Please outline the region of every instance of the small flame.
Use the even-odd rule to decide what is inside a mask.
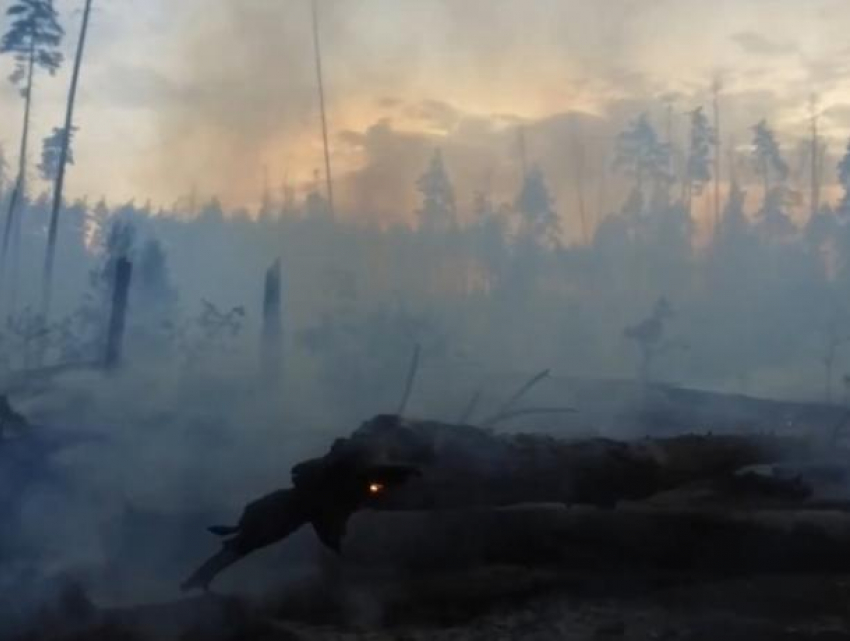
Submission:
[[[371,483],[369,486],[369,492],[372,494],[377,494],[383,491],[384,487],[384,485],[380,483]]]

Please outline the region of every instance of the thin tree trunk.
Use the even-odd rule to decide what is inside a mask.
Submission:
[[[398,416],[403,416],[406,410],[412,392],[420,361],[421,351],[421,346],[417,343],[415,346],[413,355],[406,380],[404,391],[397,413]]]
[[[604,220],[607,214],[606,209],[607,174],[607,164],[605,155],[602,152],[600,166],[597,197],[596,228],[600,222]]]
[[[583,143],[580,139],[576,127],[575,123],[573,123],[573,142],[575,158],[575,183],[577,199],[582,235],[582,239],[585,245],[590,245],[590,234],[587,220],[584,188],[585,176],[585,151]]]
[[[715,147],[714,162],[714,229],[716,234],[720,226],[721,214],[720,185],[721,163],[722,144],[721,141],[721,130],[719,96],[720,85],[716,82],[713,88],[713,110]]]
[[[819,146],[818,123],[817,116],[814,110],[814,104],[812,109],[811,128],[811,193],[810,200],[811,216],[815,216],[818,212],[820,201],[819,166]]]
[[[263,381],[270,384],[278,382],[282,371],[282,304],[281,281],[281,261],[279,257],[266,272],[264,286],[261,350],[261,369]]]
[[[329,210],[331,217],[335,217],[335,211],[333,185],[329,147],[326,111],[323,73],[322,69],[321,46],[319,35],[317,0],[313,0],[311,4],[314,48],[318,89],[321,117],[321,126],[323,139],[325,170],[326,184]]]
[[[770,191],[769,168],[766,159],[763,159],[762,164],[763,186],[764,193],[763,196],[763,206],[766,210],[768,200],[768,196]]]
[[[68,152],[73,129],[73,116],[81,67],[92,4],[92,0],[85,0],[84,11],[67,104],[63,138],[54,190],[46,252],[42,292],[42,314],[46,322],[49,315],[52,289],[52,276],[54,266],[59,214],[63,199],[63,193]]]
[[[26,186],[26,174],[28,150],[28,142],[31,118],[32,90],[35,62],[35,47],[33,39],[30,49],[26,90],[25,95],[25,106],[19,160],[18,175],[10,198],[4,230],[2,245],[0,249],[0,288],[4,283],[10,242],[15,226],[15,215],[20,201],[24,194]]]

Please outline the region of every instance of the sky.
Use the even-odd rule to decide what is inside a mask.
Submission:
[[[666,104],[671,105],[673,136],[684,136],[686,110],[710,103],[709,88],[716,77],[722,82],[723,137],[743,150],[749,125],[768,117],[790,156],[808,127],[810,96],[816,95],[822,131],[834,154],[840,153],[850,129],[850,17],[842,0],[605,0],[319,0],[333,162],[342,208],[357,216],[402,219],[416,206],[415,180],[435,148],[441,148],[455,180],[461,207],[478,191],[506,191],[517,170],[517,130],[523,126],[529,160],[541,164],[566,210],[576,171],[569,165],[579,143],[596,178],[600,210],[611,206],[601,171],[610,165],[610,143],[623,122],[647,110],[663,128]],[[315,183],[322,159],[308,0],[96,0],[78,103],[76,164],[68,176],[68,195],[169,205],[195,190],[201,199],[217,195],[229,206],[256,206],[266,181],[275,189],[286,183],[301,193]],[[68,64],[55,78],[39,76],[35,96],[34,158],[44,134],[61,122],[68,83]],[[0,141],[11,161],[16,158],[22,103],[7,81],[0,84]],[[56,0],[69,33],[63,46],[70,61],[77,37],[82,0]],[[12,70],[7,59],[0,62],[2,79]],[[4,13],[11,0],[1,0]]]

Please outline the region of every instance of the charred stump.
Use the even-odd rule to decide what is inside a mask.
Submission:
[[[122,355],[130,286],[132,278],[132,264],[125,256],[117,260],[115,278],[111,301],[111,311],[107,334],[105,358],[105,366],[108,371],[119,366]]]
[[[263,305],[262,335],[261,342],[261,367],[263,379],[267,381],[273,381],[279,378],[282,367],[282,298],[281,275],[281,262],[278,258],[267,271],[265,275]]]

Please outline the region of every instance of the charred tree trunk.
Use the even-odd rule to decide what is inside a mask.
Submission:
[[[524,504],[584,505],[609,508],[708,480],[728,478],[743,467],[811,456],[803,441],[773,437],[692,436],[624,442],[600,438],[569,442],[538,435],[499,435],[477,427],[407,420],[392,414],[368,421],[347,438],[337,440],[325,456],[298,464],[292,470],[293,489],[275,492],[249,505],[237,526],[213,528],[214,533],[234,537],[183,586],[189,589],[208,586],[219,571],[255,550],[281,540],[304,524],[311,523],[322,541],[336,551],[343,542],[347,521],[356,512],[369,509],[389,512],[458,511],[464,519],[476,520],[475,513]],[[597,545],[593,528],[567,510],[566,517],[575,533],[555,539],[555,549],[568,550],[578,536],[586,547]],[[691,541],[699,545],[700,531],[686,514],[671,531],[689,531]],[[643,536],[648,530],[664,531],[663,516],[636,530]],[[783,495],[802,501],[797,484],[778,486]],[[737,526],[721,516],[715,521],[738,537]],[[613,519],[609,535],[625,536],[617,530],[630,521]],[[757,535],[744,528],[744,539],[758,541]],[[521,519],[523,532],[533,531],[528,520]],[[842,540],[850,543],[850,518]],[[737,496],[742,492],[736,480],[731,491]],[[503,549],[509,554],[517,541],[510,541]],[[764,492],[760,478],[754,483]],[[502,533],[496,533],[497,541],[504,541]],[[768,491],[777,489],[768,481]],[[544,558],[553,548],[544,548]]]
[[[105,365],[107,370],[115,369],[121,362],[129,293],[132,276],[132,264],[127,258],[121,258],[117,261],[114,287],[112,297],[112,304],[106,344]]]
[[[269,382],[276,381],[281,374],[282,344],[282,298],[281,275],[281,262],[278,258],[267,271],[265,276],[263,306],[263,320],[261,344],[261,361],[262,375],[265,381]]]

